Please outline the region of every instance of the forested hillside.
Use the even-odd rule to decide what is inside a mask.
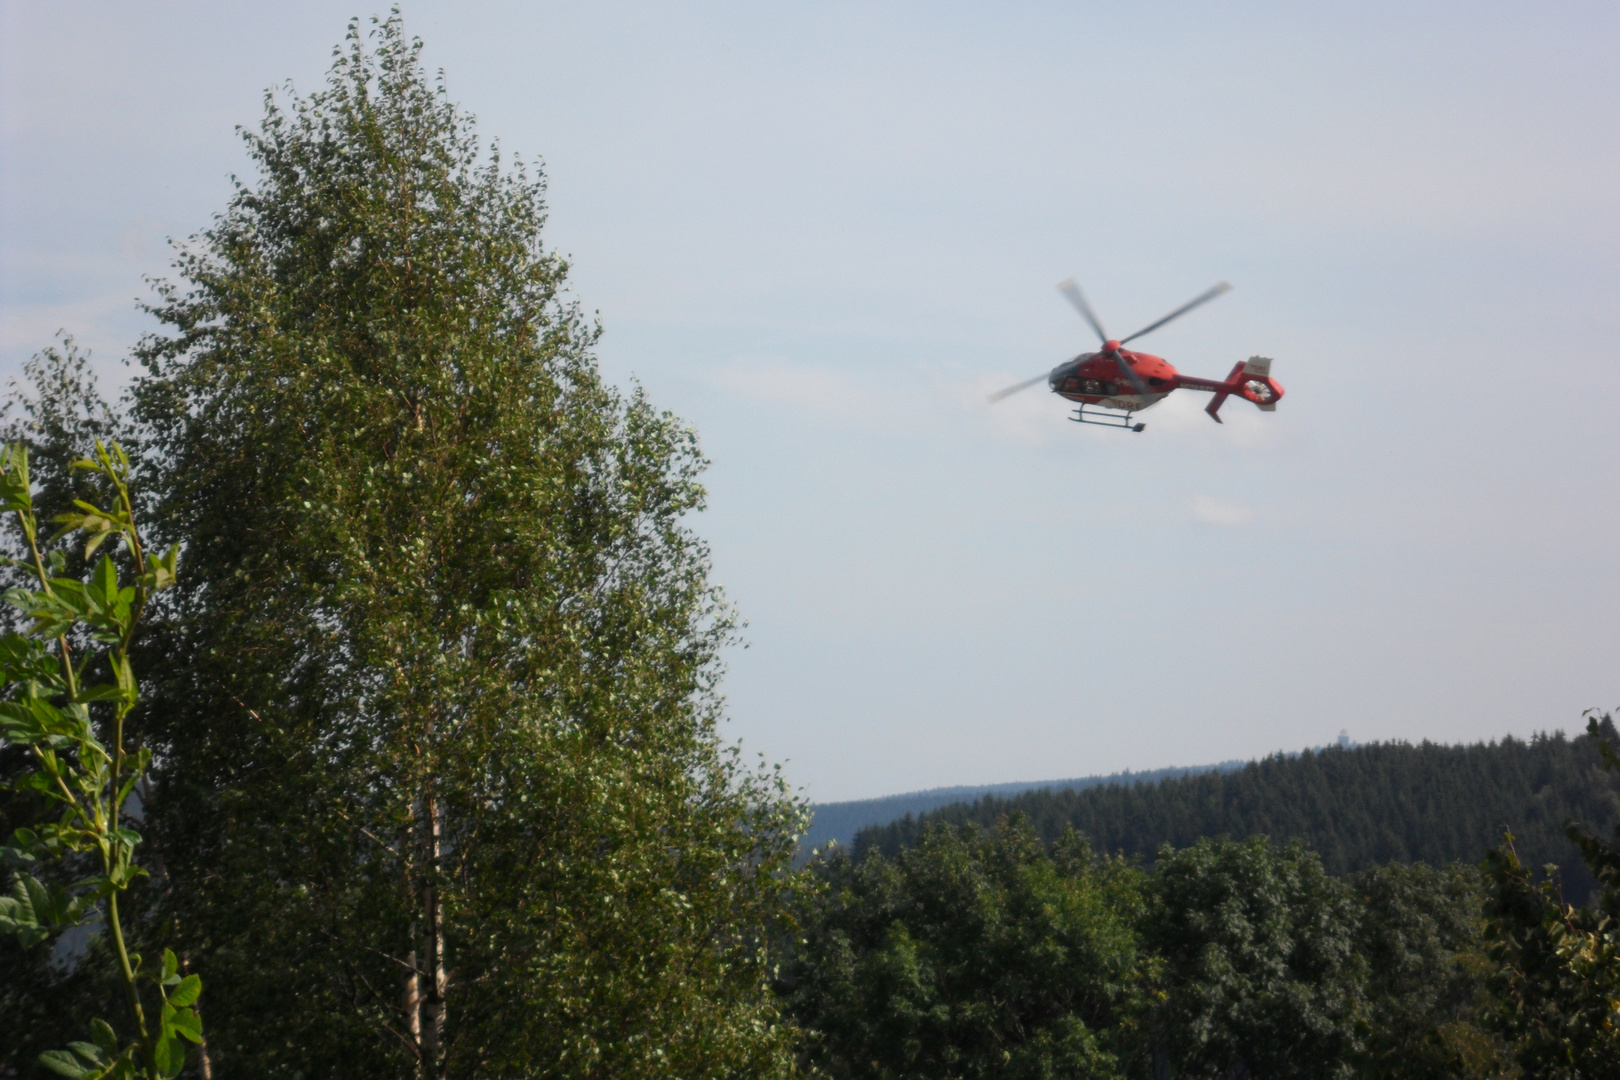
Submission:
[[[908,815],[918,815],[950,805],[993,796],[1003,799],[1040,789],[1053,790],[1081,789],[1106,785],[1132,785],[1209,771],[1231,772],[1244,767],[1249,762],[1235,759],[1213,765],[1179,766],[1136,772],[1129,771],[1060,780],[1012,782],[990,785],[945,787],[867,799],[812,804],[812,819],[800,841],[801,858],[807,858],[812,851],[825,850],[832,841],[849,848],[861,830],[870,826],[887,824]]]
[[[1231,773],[1207,773],[1130,786],[1104,786],[1081,790],[1027,792],[1008,798],[989,796],[861,831],[856,840],[856,854],[874,847],[891,856],[914,843],[929,820],[988,826],[1014,811],[1027,816],[1037,834],[1049,844],[1071,825],[1101,851],[1151,857],[1162,843],[1183,848],[1204,837],[1266,835],[1278,840],[1299,839],[1320,855],[1327,872],[1340,876],[1390,862],[1476,862],[1511,829],[1520,858],[1528,865],[1559,864],[1569,899],[1583,902],[1596,885],[1562,830],[1567,818],[1606,833],[1620,817],[1620,783],[1603,769],[1587,738],[1570,739],[1561,733],[1464,746],[1388,743],[1269,757]]]

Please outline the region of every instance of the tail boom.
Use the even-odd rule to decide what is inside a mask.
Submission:
[[[1220,409],[1229,396],[1236,395],[1251,401],[1264,411],[1273,411],[1285,391],[1282,386],[1270,377],[1271,358],[1256,356],[1235,365],[1226,380],[1220,381],[1178,375],[1177,387],[1210,391],[1214,396],[1205,410],[1217,423],[1223,422],[1218,414]]]

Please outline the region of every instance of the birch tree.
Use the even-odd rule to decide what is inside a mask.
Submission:
[[[798,810],[774,772],[744,767],[717,737],[719,651],[734,629],[688,517],[704,505],[695,435],[636,390],[623,395],[602,382],[592,352],[599,330],[567,295],[567,263],[541,243],[545,211],[540,173],[479,144],[473,123],[426,74],[398,15],[352,30],[320,90],[268,96],[263,124],[245,137],[257,174],[182,252],[152,308],[168,329],[144,342],[136,391],[158,532],[184,547],[188,571],[146,647],[172,658],[146,706],[160,761],[151,819],[178,898],[176,944],[209,986],[209,1049],[216,1076],[764,1076],[786,1067],[788,1036],[767,989]]]

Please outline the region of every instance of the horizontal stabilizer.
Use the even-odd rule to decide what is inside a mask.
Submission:
[[[1270,378],[1272,358],[1253,355],[1246,361],[1235,364],[1227,380],[1216,388],[1214,397],[1205,410],[1215,421],[1220,422],[1219,410],[1229,396],[1239,396],[1251,402],[1263,411],[1274,411],[1278,400],[1284,395],[1283,387]]]

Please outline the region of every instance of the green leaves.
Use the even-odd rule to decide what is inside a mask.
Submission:
[[[566,265],[544,246],[542,182],[481,150],[470,122],[436,86],[397,17],[386,18],[371,49],[358,25],[324,88],[272,109],[248,144],[257,174],[178,262],[186,284],[162,288],[153,310],[171,334],[142,345],[147,374],[135,387],[162,522],[187,551],[186,582],[164,630],[165,666],[143,673],[143,710],[167,772],[163,799],[153,803],[181,930],[208,959],[209,1022],[241,1062],[345,1076],[532,1075],[576,1068],[616,1076],[757,1075],[785,1055],[789,1034],[766,987],[782,894],[792,887],[793,800],[780,788],[735,766],[717,742],[719,653],[731,625],[687,516],[701,501],[696,440],[680,421],[604,384],[590,350],[597,330],[566,293]],[[447,981],[446,1063],[397,1039],[402,960],[413,951],[430,984]],[[108,514],[71,523],[103,534],[118,526],[113,499],[85,498]],[[168,581],[166,562],[141,556],[138,582],[153,591]],[[447,830],[438,851],[423,821],[430,791]]]
[[[201,979],[196,975],[180,976],[177,956],[171,949],[164,949],[162,972],[156,977],[163,995],[159,1030],[153,1044],[153,1060],[160,1076],[167,1078],[177,1076],[184,1066],[185,1055],[184,1040],[199,1045],[203,1038],[200,1018],[193,1007],[201,994]]]
[[[5,685],[24,684],[23,692],[29,696],[53,696],[63,690],[61,672],[57,659],[50,654],[44,642],[24,635],[12,633],[0,636],[0,681]]]
[[[85,1055],[77,1055],[71,1051],[56,1050],[43,1052],[39,1058],[40,1064],[58,1075],[76,1079],[94,1075],[94,1071],[99,1071],[96,1057]],[[75,1044],[83,1047],[88,1044]]]
[[[27,448],[20,444],[8,444],[0,452],[0,513],[31,514],[33,506],[31,485],[29,476]]]
[[[108,513],[82,500],[74,500],[76,511],[55,516],[53,522],[62,526],[59,536],[81,531],[87,536],[83,556],[87,561],[106,540],[121,536],[129,530],[130,522],[127,514],[120,512]]]
[[[0,933],[14,934],[23,948],[29,948],[46,940],[56,932],[80,922],[86,906],[83,898],[73,896],[60,885],[42,882],[26,874],[18,874],[14,877],[11,897],[0,897]]]
[[[200,995],[201,987],[200,977],[196,975],[190,975],[182,979],[173,991],[168,996],[169,1003],[177,1008],[194,1004]]]
[[[39,1063],[56,1074],[78,1080],[130,1080],[138,1075],[135,1062],[139,1047],[137,1042],[120,1049],[116,1034],[110,1025],[99,1018],[91,1022],[92,1042],[75,1041],[70,1043],[68,1050],[46,1051],[39,1056]]]
[[[11,587],[4,597],[32,622],[27,632],[0,637],[0,740],[31,750],[34,767],[18,784],[59,804],[59,817],[16,830],[7,852],[20,861],[37,863],[74,854],[88,857],[98,870],[69,887],[19,873],[9,897],[0,898],[0,931],[15,934],[24,948],[38,945],[63,928],[78,924],[97,906],[113,943],[137,1038],[121,1051],[111,1026],[99,1020],[92,1024],[93,1040],[42,1053],[39,1064],[59,1075],[74,1078],[174,1078],[184,1069],[186,1041],[201,1042],[203,1029],[194,1007],[202,988],[198,976],[180,977],[173,952],[165,951],[163,976],[155,978],[164,997],[156,1031],[150,1031],[136,981],[142,978],[139,957],[128,954],[115,898],[146,871],[133,860],[141,835],[123,824],[123,810],[152,760],[150,747],[126,747],[125,719],[138,700],[138,685],[128,652],[140,614],[151,594],[174,583],[178,549],[171,547],[161,558],[144,555],[127,484],[131,464],[121,448],[95,441],[95,458],[74,462],[74,468],[94,470],[116,496],[110,512],[84,500],[74,500],[75,511],[56,517],[63,534],[84,533],[86,561],[110,539],[119,538],[140,572],[125,584],[112,554],[104,552],[83,579],[65,573],[69,562],[60,550],[40,551],[25,450],[11,445],[0,451],[0,509],[13,514],[31,558],[32,588]],[[108,670],[113,681],[84,686],[87,671]]]
[[[97,563],[88,581],[65,578],[51,578],[41,590],[10,590],[5,599],[34,621],[31,631],[36,638],[58,637],[79,624],[93,628],[95,641],[105,644],[116,644],[130,633],[139,590],[137,585],[120,586],[115,563],[105,554]]]
[[[179,1075],[184,1067],[184,1046],[170,1033],[166,1032],[155,1041],[153,1055],[153,1060],[158,1076],[168,1080]]]
[[[1127,1073],[1131,1011],[1142,972],[1133,922],[1142,881],[1130,868],[1068,849],[1056,860],[1045,853],[1025,822],[1014,818],[992,835],[936,826],[918,844],[891,862],[875,855],[854,863],[841,855],[820,866],[827,888],[805,905],[806,938],[788,980],[795,1017],[813,1032],[807,1052],[810,1063],[830,1075],[863,1078],[914,1076],[1082,1076],[1117,1079]]]
[[[1347,886],[1323,873],[1318,856],[1298,843],[1275,845],[1262,835],[1241,841],[1203,840],[1177,852],[1162,848],[1155,870],[1144,940],[1165,958],[1169,992],[1162,1016],[1171,1033],[1170,1052],[1180,1071],[1215,1074],[1242,1066],[1259,1076],[1310,1078],[1349,1075],[1361,1047],[1358,1008],[1363,973],[1354,946],[1359,911]]]
[[[147,590],[154,594],[174,586],[177,581],[177,566],[180,550],[179,544],[172,544],[162,556],[146,554],[141,583]]]
[[[94,741],[84,717],[74,711],[64,712],[42,697],[25,696],[18,700],[0,702],[0,737],[15,744],[27,746],[42,742],[56,749],[64,749],[78,740]]]
[[[195,1031],[197,1037],[191,1041],[200,1041],[200,1027],[195,1021],[195,1014],[185,1007],[194,1005],[201,993],[201,980],[197,975],[180,976],[177,956],[171,949],[165,949],[160,984],[164,989],[165,1000],[171,1011],[167,1015],[178,1018],[174,1022],[175,1029],[184,1032]]]
[[[1484,866],[1492,886],[1486,909],[1486,935],[1497,969],[1493,980],[1500,994],[1493,1018],[1498,1029],[1510,1042],[1518,1062],[1527,1075],[1572,1078],[1609,1076],[1620,1059],[1620,832],[1606,840],[1567,821],[1565,829],[1603,889],[1601,904],[1585,909],[1567,903],[1555,879],[1539,878],[1520,862],[1511,833],[1502,846],[1489,852]],[[1620,757],[1615,751],[1616,732],[1610,715],[1588,714],[1588,731],[1604,769],[1620,772]]]
[[[96,1018],[91,1024],[93,1042],[76,1041],[69,1044],[69,1050],[44,1051],[38,1058],[40,1064],[58,1075],[77,1080],[133,1080],[138,1074],[135,1062],[139,1048],[136,1042],[120,1050],[115,1032],[105,1021]]]
[[[61,526],[58,538],[78,531],[85,535],[84,559],[88,561],[104,542],[115,537],[124,539],[132,552],[138,549],[132,510],[126,495],[131,463],[122,448],[115,443],[107,445],[96,439],[94,458],[82,458],[71,463],[72,470],[97,472],[110,480],[122,497],[113,510],[104,510],[82,499],[73,499],[74,510],[56,516],[52,521]]]

